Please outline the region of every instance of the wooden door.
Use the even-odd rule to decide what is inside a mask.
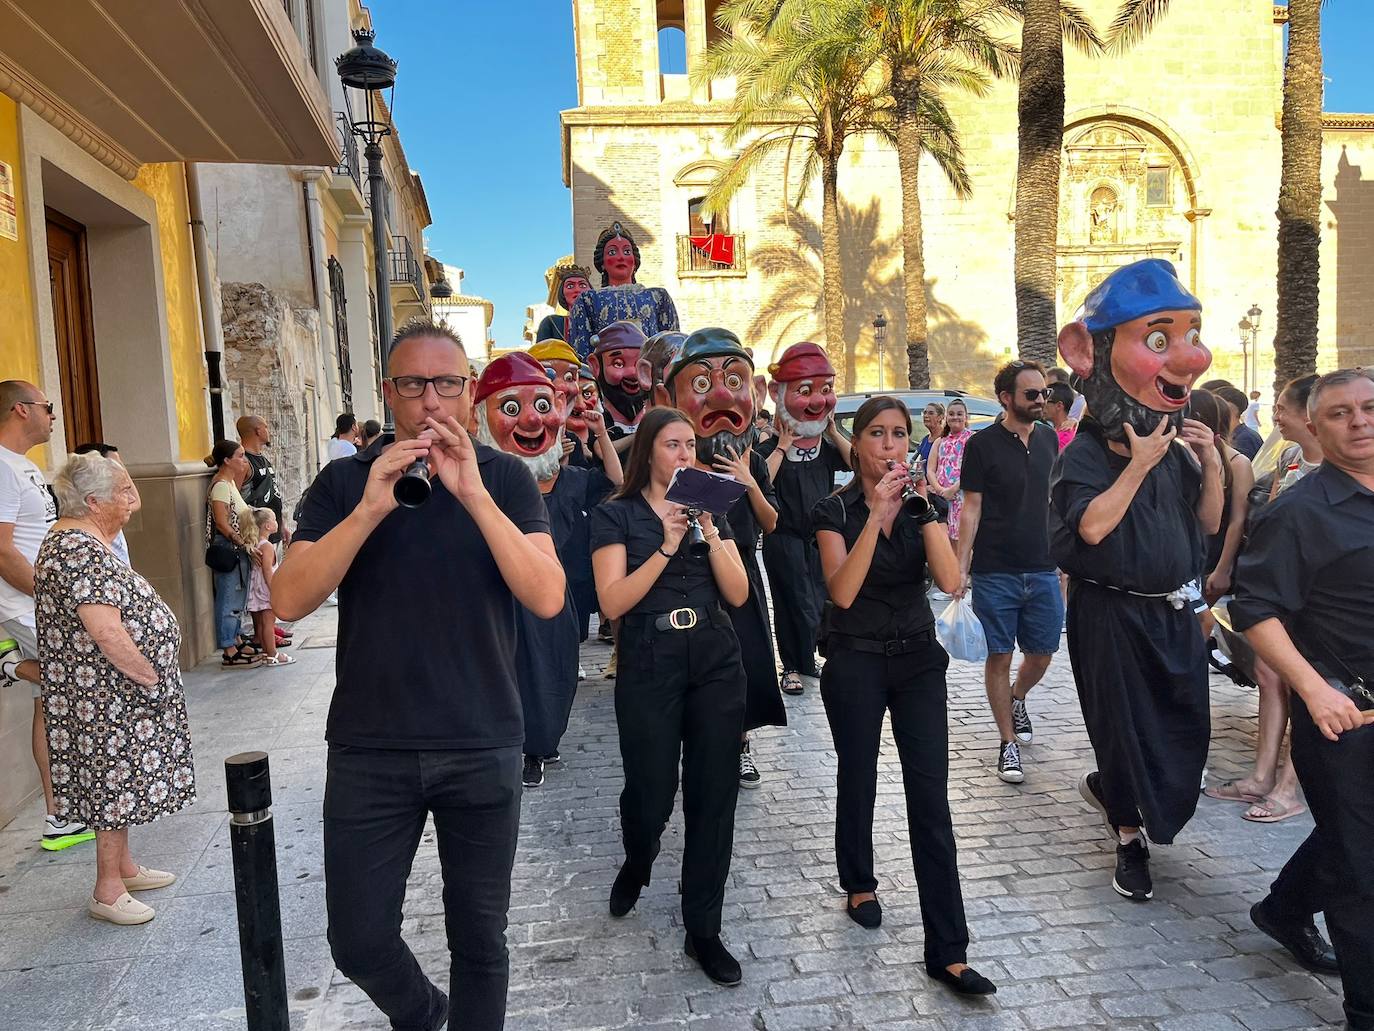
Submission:
[[[46,212],[47,247],[51,294],[60,378],[60,420],[64,428],[68,452],[81,443],[102,441],[102,432],[94,331],[92,322],[86,234],[84,226],[49,208]]]

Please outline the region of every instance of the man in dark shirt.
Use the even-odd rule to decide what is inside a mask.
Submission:
[[[1343,370],[1323,376],[1313,387],[1308,401],[1309,424],[1322,446],[1324,463],[1260,510],[1237,568],[1235,597],[1229,615],[1261,658],[1291,686],[1292,758],[1314,819],[1315,829],[1282,870],[1266,897],[1251,909],[1252,920],[1310,969],[1333,972],[1339,959],[1348,1025],[1354,1031],[1374,1030],[1374,883],[1370,877],[1374,840],[1374,699],[1359,694],[1374,688],[1374,599],[1369,586],[1374,583],[1374,376],[1369,371]],[[1333,957],[1311,921],[1322,910],[1336,950]],[[1331,685],[1332,680],[1354,688],[1355,698]]]
[[[263,449],[271,445],[271,432],[267,421],[259,416],[244,415],[237,420],[236,427],[239,439],[251,468],[250,476],[240,490],[245,502],[254,507],[265,507],[272,510],[277,518],[279,539],[289,545],[291,536],[283,516],[283,503],[276,481],[275,469]]]
[[[335,962],[385,1013],[395,1028],[443,1029],[449,1013],[448,998],[428,980],[400,935],[405,884],[427,816],[433,814],[444,883],[445,919],[452,957],[450,990],[462,1005],[454,1027],[499,1028],[503,1024],[509,965],[504,935],[519,817],[523,720],[515,672],[516,606],[548,619],[563,609],[565,583],[537,485],[517,458],[474,443],[465,430],[471,414],[468,362],[460,342],[446,327],[411,322],[391,342],[384,392],[397,428],[366,451],[335,461],[322,470],[307,495],[294,543],[273,581],[273,608],[286,619],[302,618],[338,588],[340,608],[335,687],[326,729],[329,748],[324,806],[324,857],[329,938]],[[429,466],[432,495],[421,507],[399,509],[392,490],[402,473],[422,458]]]
[[[958,542],[961,576],[960,598],[971,585],[974,610],[983,626],[989,652],[985,667],[985,687],[1000,736],[996,774],[1005,782],[1020,783],[1024,778],[1018,745],[1032,742],[1033,728],[1024,702],[1028,693],[1042,679],[1059,644],[1064,615],[1059,579],[1049,552],[1048,518],[1050,473],[1059,449],[1056,432],[1040,422],[1047,393],[1044,371],[1038,363],[1017,360],[1001,367],[994,380],[994,391],[1005,412],[994,424],[974,434],[967,442],[960,475],[964,496]],[[1013,684],[1010,675],[1012,656],[1019,643],[1023,657]]]

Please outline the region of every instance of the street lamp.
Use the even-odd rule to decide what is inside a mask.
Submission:
[[[384,219],[385,211],[382,138],[392,133],[390,122],[377,119],[375,94],[391,88],[393,98],[397,63],[374,45],[375,33],[371,29],[361,28],[353,31],[355,46],[336,58],[336,68],[344,87],[362,91],[365,98],[365,119],[352,121],[350,105],[350,129],[364,141],[367,161],[374,256],[378,361],[378,369],[385,369],[386,353],[392,334],[392,322],[389,295],[389,243]],[[390,410],[384,403],[384,422],[387,432],[394,428]],[[349,104],[346,90],[344,103]]]
[[[1245,388],[1247,395],[1251,388],[1250,375],[1250,356],[1253,352],[1256,369],[1258,365],[1258,339],[1262,311],[1257,305],[1253,304],[1239,324],[1242,334],[1249,334],[1249,347],[1245,349]],[[1243,336],[1241,345],[1245,348],[1245,337]]]
[[[885,340],[887,321],[883,313],[879,313],[874,319],[872,324],[879,363],[878,370],[878,389],[880,393],[884,388],[885,346]]]

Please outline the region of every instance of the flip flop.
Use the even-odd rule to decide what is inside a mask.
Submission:
[[[1232,779],[1224,782],[1214,787],[1206,787],[1203,792],[1207,797],[1223,801],[1242,802],[1253,805],[1262,801],[1265,796],[1256,793],[1241,791],[1235,786],[1239,783],[1239,779]]]
[[[1247,821],[1264,824],[1274,824],[1302,814],[1307,811],[1307,806],[1300,802],[1290,806],[1285,806],[1266,796],[1254,804],[1241,817]],[[1269,815],[1252,815],[1257,809],[1267,810]]]
[[[780,687],[783,693],[794,696],[801,695],[804,691],[804,684],[799,674],[795,672],[789,671],[783,674],[780,680]]]

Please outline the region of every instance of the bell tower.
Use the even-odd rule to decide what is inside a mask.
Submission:
[[[653,104],[665,102],[707,103],[712,99],[712,87],[706,83],[693,87],[688,74],[703,60],[707,46],[720,34],[714,20],[721,0],[573,0],[576,62],[580,108]]]

